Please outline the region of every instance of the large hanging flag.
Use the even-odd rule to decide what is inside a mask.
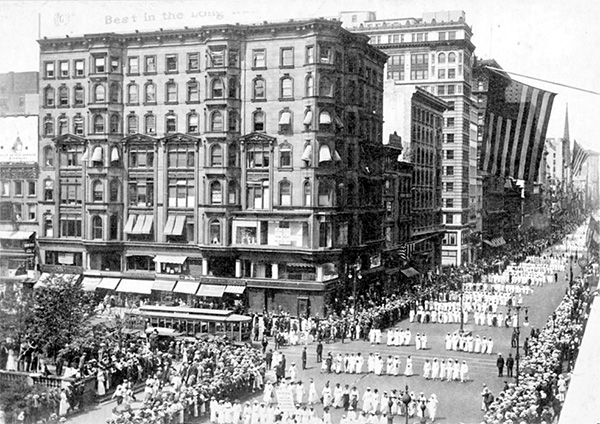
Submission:
[[[571,167],[572,168],[573,176],[578,176],[581,172],[583,164],[589,156],[588,152],[584,149],[574,140],[574,143]]]
[[[590,219],[586,234],[586,245],[589,249],[594,243],[596,246],[600,245],[600,225],[596,219],[591,215]]]
[[[481,158],[481,166],[483,170],[493,175],[508,177],[532,182],[537,179],[542,158],[547,129],[555,94],[513,80],[505,74],[493,70],[488,68],[489,84]]]

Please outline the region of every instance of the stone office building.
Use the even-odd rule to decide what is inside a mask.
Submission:
[[[282,309],[294,315],[326,313],[326,299],[337,284],[345,284],[346,267],[359,261],[375,276],[382,271],[380,256],[383,247],[382,142],[383,67],[388,56],[368,44],[368,36],[347,32],[337,20],[314,20],[254,25],[225,25],[154,32],[110,33],[40,40],[40,217],[39,242],[45,270],[84,274],[85,286],[149,296],[173,292],[193,300],[244,293],[250,311]]]

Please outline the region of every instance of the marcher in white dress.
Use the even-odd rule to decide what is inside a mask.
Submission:
[[[406,361],[406,365],[404,375],[408,376],[412,376],[413,374],[413,367],[412,360],[411,356],[408,356]]]
[[[432,364],[432,372],[431,377],[434,381],[435,380],[439,378],[440,366],[440,365],[437,358],[434,358]]]
[[[467,364],[466,361],[463,361],[461,365],[460,372],[460,381],[464,383],[465,382],[468,380],[468,375],[469,369]]]

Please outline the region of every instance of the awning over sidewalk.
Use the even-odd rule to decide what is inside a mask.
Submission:
[[[120,278],[116,278],[104,277],[100,283],[97,287],[97,289],[115,290],[121,279]]]
[[[411,267],[401,270],[401,273],[405,275],[406,277],[411,278],[421,274],[417,271],[417,270]]]
[[[190,294],[195,294],[198,290],[199,285],[200,287],[200,282],[193,281],[179,280],[175,286],[173,290],[173,292],[177,293]]]
[[[155,280],[152,285],[152,290],[159,291],[172,292],[174,287],[176,283],[176,281],[161,280]]]
[[[188,256],[176,256],[162,255],[158,255],[152,260],[155,262],[165,263],[178,264],[182,264],[186,261],[187,257]]]
[[[226,285],[225,288],[224,293],[237,294],[243,294],[246,288],[246,286],[236,285]]]
[[[103,278],[97,277],[84,277],[83,281],[82,282],[82,287],[84,291],[95,291],[95,290],[100,283],[102,279]]]
[[[153,281],[149,280],[127,279],[122,279],[118,286],[116,290],[117,292],[128,293],[147,294],[147,295],[151,294],[151,290]]]
[[[221,285],[202,284],[197,292],[197,296],[212,297],[218,297],[218,298],[222,297],[226,287],[227,286]]]

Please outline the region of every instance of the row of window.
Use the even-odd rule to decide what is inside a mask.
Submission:
[[[49,79],[58,78],[85,77],[85,59],[76,59],[74,60],[44,61],[44,78]],[[207,68],[216,67],[239,67],[239,50],[230,49],[228,53],[224,46],[216,46],[207,48]],[[108,56],[104,54],[92,55],[89,65],[89,72],[93,74],[112,73],[122,74],[123,70],[120,56]],[[156,74],[158,70],[158,55],[145,55],[140,63],[140,56],[127,56],[125,72],[130,75],[139,75],[141,70],[146,74]],[[336,56],[341,65],[341,56],[335,55],[333,47],[328,44],[319,44],[317,55],[315,57],[315,45],[306,46],[305,57],[305,64],[319,63],[324,64],[333,64]],[[293,68],[295,64],[295,53],[293,47],[281,47],[279,53],[278,67],[287,68]],[[164,54],[162,66],[165,73],[178,73],[180,69],[180,55],[176,53]],[[267,49],[252,49],[251,67],[257,69],[267,69]],[[185,71],[190,72],[200,72],[200,54],[196,52],[185,53]]]
[[[56,121],[57,127],[55,132],[55,118],[50,115],[46,115],[43,120],[43,133],[45,137],[52,137],[69,133],[80,135],[85,135],[84,120],[79,112],[72,119],[72,128],[69,127],[69,118],[64,114],[59,116]],[[213,110],[207,117],[206,132],[238,132],[240,127],[240,116],[236,110]],[[122,120],[119,113],[111,113],[108,119],[108,129],[106,125],[107,116],[103,113],[96,113],[89,118],[91,127],[87,134],[122,134]],[[186,115],[185,127],[182,132],[178,124],[178,116],[171,112],[167,113],[164,118],[164,134],[170,134],[180,132],[195,134],[200,133],[200,117],[198,113],[192,111]],[[150,112],[143,116],[142,127],[140,127],[140,119],[137,114],[131,113],[126,116],[126,123],[125,134],[131,134],[142,133],[155,136],[158,132],[156,115]],[[343,121],[329,110],[321,110],[318,116],[318,130],[330,132],[335,129],[340,130],[344,127]],[[293,113],[289,108],[285,108],[279,112],[277,124],[278,133],[289,134],[293,132]],[[259,107],[252,115],[252,132],[266,132],[266,114]],[[311,108],[307,108],[302,122],[305,131],[311,130],[313,123],[313,113]],[[353,134],[356,127],[356,116],[352,113],[348,113],[348,131]]]
[[[37,218],[37,203],[28,203],[6,202],[0,202],[0,221],[15,221],[19,222],[24,221],[35,221]]]
[[[11,180],[13,181],[0,181],[0,196],[5,197],[13,196],[16,197],[32,197],[36,196],[36,181]]]

